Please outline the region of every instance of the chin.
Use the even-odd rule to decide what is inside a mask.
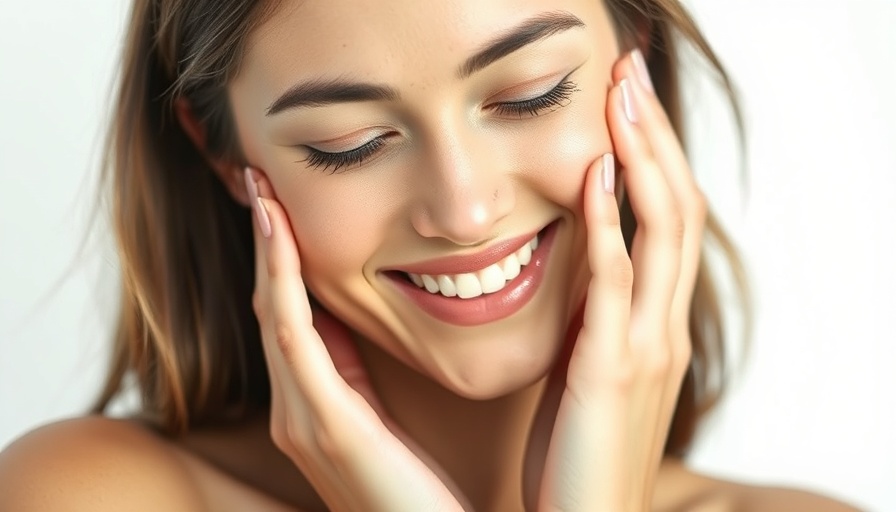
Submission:
[[[476,401],[487,401],[501,398],[529,388],[544,379],[552,368],[552,360],[547,360],[536,366],[530,366],[519,368],[509,367],[498,373],[493,370],[484,372],[469,368],[455,379],[449,382],[439,382],[448,390],[465,399]]]
[[[443,387],[464,398],[472,400],[492,400],[526,389],[542,380],[553,368],[564,342],[569,320],[563,308],[555,307],[555,314],[523,315],[510,325],[495,326],[476,336],[462,336],[451,339],[442,338],[434,348],[431,344],[425,361],[419,361],[422,372]]]

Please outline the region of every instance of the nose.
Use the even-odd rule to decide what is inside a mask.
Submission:
[[[512,211],[515,205],[515,193],[511,175],[494,147],[490,148],[487,140],[472,133],[462,136],[457,132],[446,131],[443,127],[436,141],[428,146],[425,157],[411,217],[411,223],[419,235],[429,238],[443,238],[462,246],[474,246],[487,242],[496,235],[496,225]]]

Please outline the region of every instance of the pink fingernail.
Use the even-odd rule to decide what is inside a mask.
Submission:
[[[245,167],[244,171],[244,175],[247,192],[250,204],[255,202],[258,197],[258,187],[253,175],[252,171],[250,167]]]
[[[652,93],[654,92],[654,89],[647,65],[643,53],[638,49],[631,52],[632,59],[639,81],[644,88]]]
[[[606,192],[612,195],[615,191],[615,161],[613,156],[611,153],[603,154],[601,172],[602,184],[605,191]]]
[[[620,85],[624,113],[629,122],[634,123],[638,120],[636,114],[634,107],[630,81],[626,78],[621,80]]]
[[[272,231],[271,224],[267,208],[262,198],[257,197],[255,203],[255,208],[257,219],[258,217],[259,228],[262,234],[266,238],[270,238]]]
[[[269,238],[271,234],[271,224],[267,209],[258,194],[258,187],[254,173],[250,167],[244,168],[244,176],[250,204],[254,211],[262,234],[265,238]]]

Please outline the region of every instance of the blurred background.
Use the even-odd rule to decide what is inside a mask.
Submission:
[[[737,366],[725,399],[704,427],[689,461],[693,467],[719,476],[757,483],[796,486],[830,494],[870,510],[896,511],[896,269],[896,20],[896,0],[690,0],[686,1],[737,84],[747,123],[746,174],[741,176],[740,153],[726,102],[695,60],[686,78],[691,118],[688,135],[694,169],[715,210],[744,254],[755,296],[755,329],[745,358],[735,346],[729,359]],[[4,2],[0,22],[0,376],[0,448],[40,423],[83,413],[96,392],[104,372],[117,291],[117,260],[101,214],[93,223],[100,151],[127,5],[122,0]],[[739,343],[741,320],[733,310],[730,330]]]

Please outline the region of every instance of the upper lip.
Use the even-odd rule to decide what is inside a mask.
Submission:
[[[400,266],[388,269],[394,271],[417,274],[438,275],[448,275],[472,273],[485,268],[500,261],[521,248],[535,237],[540,230],[535,231],[499,242],[492,246],[475,254],[447,256]]]

